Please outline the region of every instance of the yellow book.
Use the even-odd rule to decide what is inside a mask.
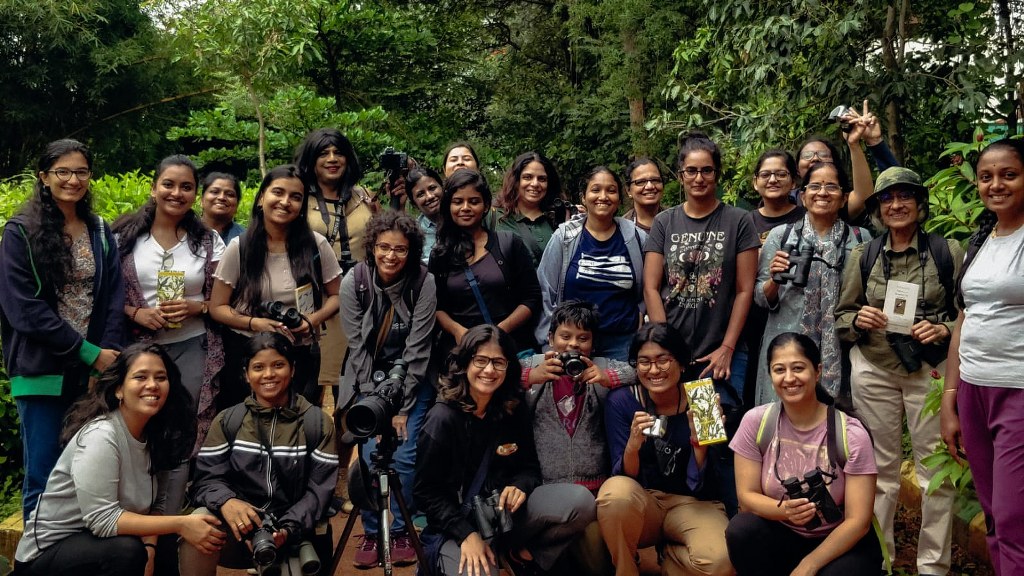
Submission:
[[[158,302],[162,302],[178,300],[183,300],[185,291],[185,275],[184,271],[169,270],[158,270],[157,287],[157,298]],[[183,325],[177,322],[168,322],[165,327],[168,328],[179,328]]]
[[[690,407],[693,413],[693,422],[697,439],[701,446],[716,444],[728,441],[723,415],[712,379],[705,378],[684,383],[684,387]]]

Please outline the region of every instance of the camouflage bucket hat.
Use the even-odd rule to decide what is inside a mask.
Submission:
[[[879,195],[884,192],[892,188],[897,187],[914,190],[923,203],[927,203],[928,194],[928,190],[922,183],[920,176],[915,172],[907,168],[897,166],[886,169],[877,177],[872,195],[866,199],[865,204],[870,210],[877,204]]]

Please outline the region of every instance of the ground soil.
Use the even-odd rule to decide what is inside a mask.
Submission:
[[[910,511],[901,505],[898,509],[895,524],[895,531],[897,553],[894,565],[894,574],[900,576],[917,574],[916,557],[917,538],[920,527],[920,514],[919,510]],[[949,576],[996,576],[989,563],[980,561],[968,555],[966,550],[954,543],[952,551],[952,564]]]

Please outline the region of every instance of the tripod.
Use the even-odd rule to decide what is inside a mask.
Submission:
[[[391,546],[390,499],[394,496],[405,524],[418,560],[421,565],[425,565],[426,559],[421,543],[413,525],[413,519],[402,494],[401,482],[397,473],[391,466],[392,457],[397,447],[397,441],[394,429],[388,426],[371,457],[371,468],[372,485],[379,512],[379,531],[378,536],[380,560],[385,576],[393,576],[393,564],[391,558]],[[335,575],[341,562],[341,558],[353,530],[355,522],[359,515],[359,508],[355,507],[350,514],[338,545],[335,550],[329,575]],[[359,466],[363,466],[360,454]]]

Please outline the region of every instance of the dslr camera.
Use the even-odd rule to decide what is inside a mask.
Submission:
[[[253,561],[259,566],[264,568],[272,564],[277,560],[278,552],[278,548],[275,544],[273,534],[278,530],[276,517],[272,513],[266,512],[263,516],[261,525],[257,529],[253,531],[250,537],[250,541],[252,548]]]
[[[586,364],[582,359],[582,355],[576,351],[567,351],[560,353],[557,357],[562,364],[564,373],[575,379],[579,377],[587,368]]]
[[[800,247],[792,246],[789,250],[789,269],[785,272],[778,272],[772,275],[773,281],[780,285],[789,282],[795,287],[806,287],[811,269],[811,264],[814,259],[814,247],[809,245],[805,245]]]
[[[381,168],[385,173],[389,183],[393,185],[401,177],[408,171],[408,153],[396,151],[394,147],[389,146],[384,149],[379,158]]]
[[[260,307],[263,313],[270,319],[280,322],[286,327],[291,330],[299,328],[304,321],[298,310],[293,307],[288,307],[279,301],[267,301],[261,303]]]
[[[494,490],[486,498],[476,495],[472,498],[472,511],[474,523],[483,539],[488,540],[497,535],[508,534],[513,528],[513,522],[511,514],[507,510],[497,508],[500,501],[500,491]]]
[[[391,420],[400,411],[404,398],[404,383],[407,373],[408,364],[403,360],[396,360],[387,375],[381,370],[374,372],[373,379],[375,386],[374,392],[360,400],[349,409],[345,421],[349,431],[355,438],[362,440],[388,432],[391,428]]]
[[[829,113],[828,120],[836,122],[843,132],[850,132],[853,127],[846,117],[850,113],[851,109],[844,105],[838,105]]]
[[[819,467],[813,471],[805,473],[803,480],[793,477],[788,478],[781,483],[791,499],[806,498],[816,506],[816,515],[803,526],[808,530],[814,530],[821,526],[823,522],[830,524],[842,520],[843,514],[828,491],[823,472]]]

